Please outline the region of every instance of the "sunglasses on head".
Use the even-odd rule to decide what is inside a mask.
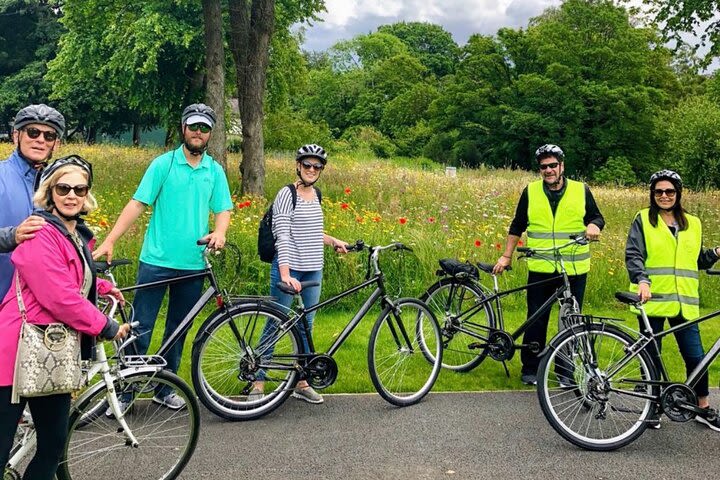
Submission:
[[[43,131],[34,127],[24,128],[24,130],[29,138],[36,139],[42,134],[45,141],[50,142],[57,140],[58,134],[54,131]]]
[[[539,168],[541,171],[544,170],[549,169],[547,168],[553,169],[559,166],[559,162],[553,162],[545,164],[541,164],[540,163]]]
[[[89,185],[79,185],[71,186],[67,184],[61,183],[57,183],[53,188],[56,194],[60,196],[65,196],[69,194],[71,190],[74,191],[75,195],[79,197],[85,197],[89,190]]]
[[[662,197],[664,193],[667,197],[673,197],[677,194],[675,189],[654,189],[653,192],[655,197]]]
[[[320,171],[324,169],[324,165],[320,163],[313,163],[309,161],[302,161],[301,164],[304,169],[308,170],[312,168],[317,171]]]
[[[196,124],[187,125],[187,128],[191,131],[195,132],[199,130],[202,133],[208,133],[211,131],[211,127],[205,124],[199,123],[194,123]]]

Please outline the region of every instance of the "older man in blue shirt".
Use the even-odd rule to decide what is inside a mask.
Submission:
[[[60,143],[60,139],[65,130],[65,119],[56,109],[43,104],[28,106],[20,110],[15,117],[13,132],[13,141],[16,148],[7,160],[0,162],[0,203],[3,207],[0,211],[0,252],[9,252],[19,243],[34,236],[34,232],[41,228],[43,221],[38,217],[29,217],[33,210],[33,200],[35,177],[45,166]],[[11,283],[14,269],[10,261],[10,253],[0,253],[0,300],[4,297]]]

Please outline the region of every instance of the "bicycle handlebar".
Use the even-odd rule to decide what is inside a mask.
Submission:
[[[584,235],[571,235],[568,237],[572,240],[562,245],[559,245],[551,247],[540,248],[522,247],[517,247],[517,251],[526,255],[523,256],[530,257],[535,253],[546,252],[558,252],[558,251],[573,245],[585,245],[589,244],[590,240]]]

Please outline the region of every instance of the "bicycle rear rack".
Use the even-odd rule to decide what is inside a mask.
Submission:
[[[163,368],[167,366],[167,362],[162,356],[158,355],[126,355],[124,358],[124,367],[141,367],[150,366],[154,367]]]

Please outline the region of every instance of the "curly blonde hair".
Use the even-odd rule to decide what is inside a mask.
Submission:
[[[41,183],[33,197],[34,205],[50,212],[52,203],[52,189],[58,182],[61,177],[68,173],[81,173],[86,180],[88,180],[88,174],[84,169],[76,165],[69,164],[61,167]],[[97,208],[97,202],[90,189],[84,198],[84,202],[81,211],[84,214],[88,214]]]

